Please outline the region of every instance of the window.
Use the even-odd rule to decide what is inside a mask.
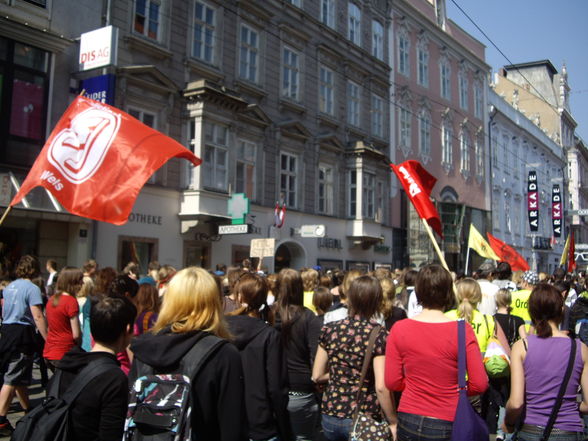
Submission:
[[[384,30],[382,24],[374,19],[372,22],[372,55],[380,60],[384,60],[384,46],[383,48],[384,40]]]
[[[236,193],[244,193],[249,199],[254,200],[256,195],[255,188],[255,174],[256,152],[256,145],[251,142],[243,140],[239,140],[237,147],[236,156],[235,190]]]
[[[372,135],[382,138],[384,137],[384,123],[383,125],[384,117],[384,100],[380,97],[372,93],[371,113],[372,119]]]
[[[303,0],[285,0],[289,3],[297,7],[301,7],[301,1]]]
[[[321,0],[320,21],[324,24],[332,28],[335,28],[335,0]]]
[[[458,80],[459,84],[459,97],[460,107],[465,110],[469,109],[468,108],[468,80],[465,71],[460,71]]]
[[[320,213],[329,215],[333,213],[333,171],[332,167],[324,165],[319,165],[318,176],[318,182],[319,186],[318,191],[318,210]]]
[[[400,146],[408,148],[410,151],[411,141],[411,114],[410,110],[404,107],[401,107],[399,117],[400,121],[400,138],[399,140]]]
[[[259,83],[258,74],[259,34],[248,26],[241,24],[240,41],[240,55],[239,74],[240,78],[250,81],[254,83]]]
[[[363,178],[362,199],[362,214],[363,218],[373,219],[375,215],[375,175],[364,171],[362,174]]]
[[[424,158],[430,158],[431,152],[431,118],[428,112],[424,108],[419,115],[419,151],[420,155]]]
[[[349,173],[349,202],[350,200],[349,209],[349,217],[353,218],[357,218],[357,171],[352,169]]]
[[[46,8],[47,6],[47,1],[45,0],[23,0],[25,1],[28,3],[29,3],[33,4],[42,8]]]
[[[498,147],[499,149],[498,142],[498,135],[497,131],[496,126],[494,123],[491,127],[492,134],[491,137],[491,146],[490,146],[492,158],[492,166],[494,167],[498,167]]]
[[[353,82],[349,81],[347,89],[347,122],[352,125],[359,127],[360,121],[360,86]]]
[[[483,93],[482,88],[479,82],[476,82],[473,89],[474,97],[474,114],[476,118],[483,119]]]
[[[475,147],[476,165],[476,176],[480,182],[484,178],[485,174],[485,155],[484,142],[484,138],[482,134],[481,134],[476,137]]]
[[[204,187],[215,190],[227,191],[228,149],[227,151],[228,141],[228,131],[227,127],[216,123],[206,122],[204,126],[205,134],[204,164],[202,170]]]
[[[452,168],[453,164],[453,130],[449,122],[445,122],[442,127],[442,163],[444,167],[448,171]]]
[[[282,96],[295,100],[299,99],[300,57],[298,53],[288,47],[283,47],[283,68],[282,91]]]
[[[398,72],[406,76],[410,76],[410,43],[407,32],[400,32],[398,39]]]
[[[460,168],[462,173],[466,179],[469,175],[470,169],[470,138],[468,133],[464,129],[460,136],[460,151],[461,155],[460,162]]]
[[[160,2],[157,0],[135,0],[134,31],[151,39],[158,40],[159,38]]]
[[[283,152],[280,159],[280,191],[283,196],[287,207],[295,208],[297,205],[297,157]]]
[[[376,209],[375,218],[376,222],[382,223],[386,222],[385,215],[386,187],[384,182],[378,181],[376,185]]]
[[[352,2],[349,2],[348,7],[348,39],[356,45],[361,46],[361,12],[358,6]]]
[[[333,71],[323,66],[320,66],[319,71],[319,111],[330,115],[334,115],[334,76]]]
[[[128,108],[127,113],[140,121],[147,126],[152,128],[157,129],[156,118],[155,114],[134,108]],[[157,178],[160,171],[157,171],[149,178],[148,183],[153,184],[159,183]]]
[[[508,161],[510,146],[510,136],[505,132],[502,137],[502,142],[500,146],[500,158],[502,158],[503,166],[503,170],[506,174],[510,174],[512,164],[509,164],[509,159]]]
[[[425,44],[423,42],[417,49],[418,67],[417,76],[417,80],[418,84],[424,87],[428,87],[429,83],[429,69],[428,71],[429,54]]]
[[[440,83],[441,97],[447,100],[451,101],[451,69],[449,60],[445,59],[440,62]]]
[[[216,11],[201,1],[196,1],[195,5],[194,24],[193,57],[212,64],[214,62],[215,52],[214,54],[216,37],[215,28],[216,28],[215,19]]]

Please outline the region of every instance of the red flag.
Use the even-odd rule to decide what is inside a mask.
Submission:
[[[567,272],[570,273],[574,273],[572,272],[576,269],[575,252],[575,247],[574,232],[572,231],[571,230],[570,237],[569,251],[568,258],[568,267]]]
[[[489,240],[489,244],[496,254],[500,257],[502,261],[509,263],[513,271],[521,270],[524,271],[528,271],[530,268],[526,260],[510,246],[493,236],[489,233],[486,234]]]
[[[431,227],[439,236],[443,236],[440,217],[435,207],[430,199],[430,194],[436,182],[436,178],[427,172],[419,162],[414,160],[409,160],[397,166],[390,163],[391,168],[396,174],[420,217],[426,220]]]
[[[35,187],[42,186],[49,190],[68,211],[76,215],[120,225],[126,222],[140,190],[151,175],[172,157],[181,157],[191,161],[196,167],[202,161],[182,145],[118,109],[80,96],[67,109],[55,127],[21,187],[9,206],[19,203],[25,195]]]

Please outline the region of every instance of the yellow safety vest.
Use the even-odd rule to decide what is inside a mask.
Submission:
[[[473,329],[482,353],[485,353],[489,339],[494,335],[494,320],[492,316],[483,314],[474,309],[470,323]],[[456,308],[445,313],[446,316],[454,320],[458,320],[459,318]]]
[[[511,307],[511,314],[521,317],[525,322],[526,326],[525,327],[528,333],[531,325],[531,318],[529,312],[528,306],[528,302],[531,292],[530,290],[520,290],[512,293],[511,298],[512,298]]]

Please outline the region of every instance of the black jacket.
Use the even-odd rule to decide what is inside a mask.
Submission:
[[[226,317],[231,332],[234,338],[234,343],[240,353],[245,379],[245,398],[249,427],[249,438],[257,440],[271,438],[277,436],[283,441],[292,440],[292,435],[287,407],[288,403],[288,376],[286,359],[280,343],[280,332],[260,319],[242,315]]]
[[[193,384],[192,430],[192,439],[218,441],[244,441],[249,439],[243,389],[243,373],[239,353],[233,344],[222,344],[206,361],[192,380]],[[155,335],[150,333],[142,334],[131,343],[131,349],[135,356],[129,377],[131,384],[135,381],[139,362],[153,367],[156,373],[172,373],[179,368],[179,362],[196,343],[206,334],[202,332],[173,333],[163,331]]]
[[[72,435],[71,440],[90,441],[118,440],[122,439],[127,409],[129,389],[126,375],[122,371],[115,355],[105,352],[85,352],[80,347],[76,347],[66,354],[56,367],[62,371],[59,387],[59,395],[61,396],[76,377],[78,373],[92,361],[103,358],[110,360],[114,369],[99,375],[88,384],[73,403],[71,409]],[[48,390],[52,387],[50,383]]]
[[[282,343],[286,353],[290,386],[290,390],[299,392],[310,393],[314,392],[314,384],[311,380],[312,367],[316,353],[322,325],[322,320],[306,307],[301,314],[295,318],[290,330],[289,337],[286,341],[282,334]],[[276,323],[275,327],[280,331],[281,327],[279,313],[276,316]]]

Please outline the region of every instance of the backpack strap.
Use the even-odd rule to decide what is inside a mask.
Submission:
[[[211,334],[208,334],[199,340],[185,355],[180,363],[181,372],[182,372],[189,377],[192,382],[202,366],[207,360],[219,347],[228,341]]]
[[[142,322],[142,328],[141,333],[144,333],[148,331],[149,329],[149,322],[153,314],[153,311],[149,311],[144,314]]]
[[[110,359],[103,357],[102,358],[92,361],[78,373],[74,380],[69,386],[61,398],[68,404],[72,403],[86,386],[95,378],[100,375],[114,369],[119,369],[119,367],[112,363]],[[61,377],[57,379],[54,384],[59,384]],[[57,376],[61,374],[59,368]]]

